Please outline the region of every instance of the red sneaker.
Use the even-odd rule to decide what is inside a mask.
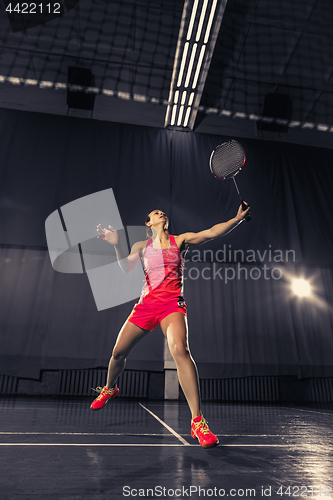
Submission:
[[[102,389],[102,387],[98,387],[94,389],[93,390],[100,393],[100,394],[92,403],[90,407],[90,409],[94,410],[98,410],[102,408],[103,408],[110,398],[112,398],[116,397],[119,393],[119,389],[115,383],[115,387],[109,390],[108,390],[105,385]]]
[[[200,444],[204,448],[208,448],[216,446],[219,442],[217,437],[210,431],[208,427],[207,422],[202,415],[197,416],[199,417],[194,418],[191,422],[191,435],[193,438],[197,438]]]

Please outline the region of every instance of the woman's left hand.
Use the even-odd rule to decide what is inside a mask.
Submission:
[[[236,219],[240,221],[244,220],[244,219],[249,212],[250,210],[249,204],[244,201],[243,203],[248,207],[244,210],[243,209],[243,204],[241,204],[238,210],[236,217]]]

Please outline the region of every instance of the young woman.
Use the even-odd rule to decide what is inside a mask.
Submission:
[[[89,407],[93,410],[102,409],[109,399],[118,396],[119,390],[115,382],[124,369],[127,357],[136,344],[159,324],[167,340],[170,351],[176,363],[178,378],[192,414],[191,429],[191,436],[198,439],[201,446],[208,448],[218,444],[218,439],[210,430],[200,411],[200,401],[197,369],[189,349],[186,315],[186,306],[183,295],[183,283],[184,253],[190,245],[197,245],[226,234],[242,222],[249,211],[249,207],[244,211],[240,205],[235,218],[197,233],[188,232],[174,237],[168,233],[168,219],[162,210],[154,210],[147,215],[146,223],[149,240],[136,242],[132,247],[130,255],[126,256],[120,244],[117,231],[110,225],[108,230],[99,225],[97,226],[98,238],[106,241],[114,246],[119,264],[124,272],[129,272],[142,259],[146,279],[139,302],[135,305],[118,336],[109,365],[106,385],[102,388],[96,389],[100,394]]]

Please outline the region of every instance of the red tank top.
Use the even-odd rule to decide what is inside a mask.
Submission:
[[[140,299],[141,304],[144,297],[146,299],[169,300],[173,298],[182,299],[183,293],[183,273],[185,260],[178,247],[173,236],[170,234],[170,247],[164,249],[154,248],[152,245],[152,238],[149,239],[142,259],[145,277],[144,283]]]

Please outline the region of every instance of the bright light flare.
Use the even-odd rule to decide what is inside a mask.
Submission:
[[[293,279],[291,283],[292,289],[294,293],[295,294],[300,297],[310,297],[312,294],[311,286],[307,280],[301,278]]]

